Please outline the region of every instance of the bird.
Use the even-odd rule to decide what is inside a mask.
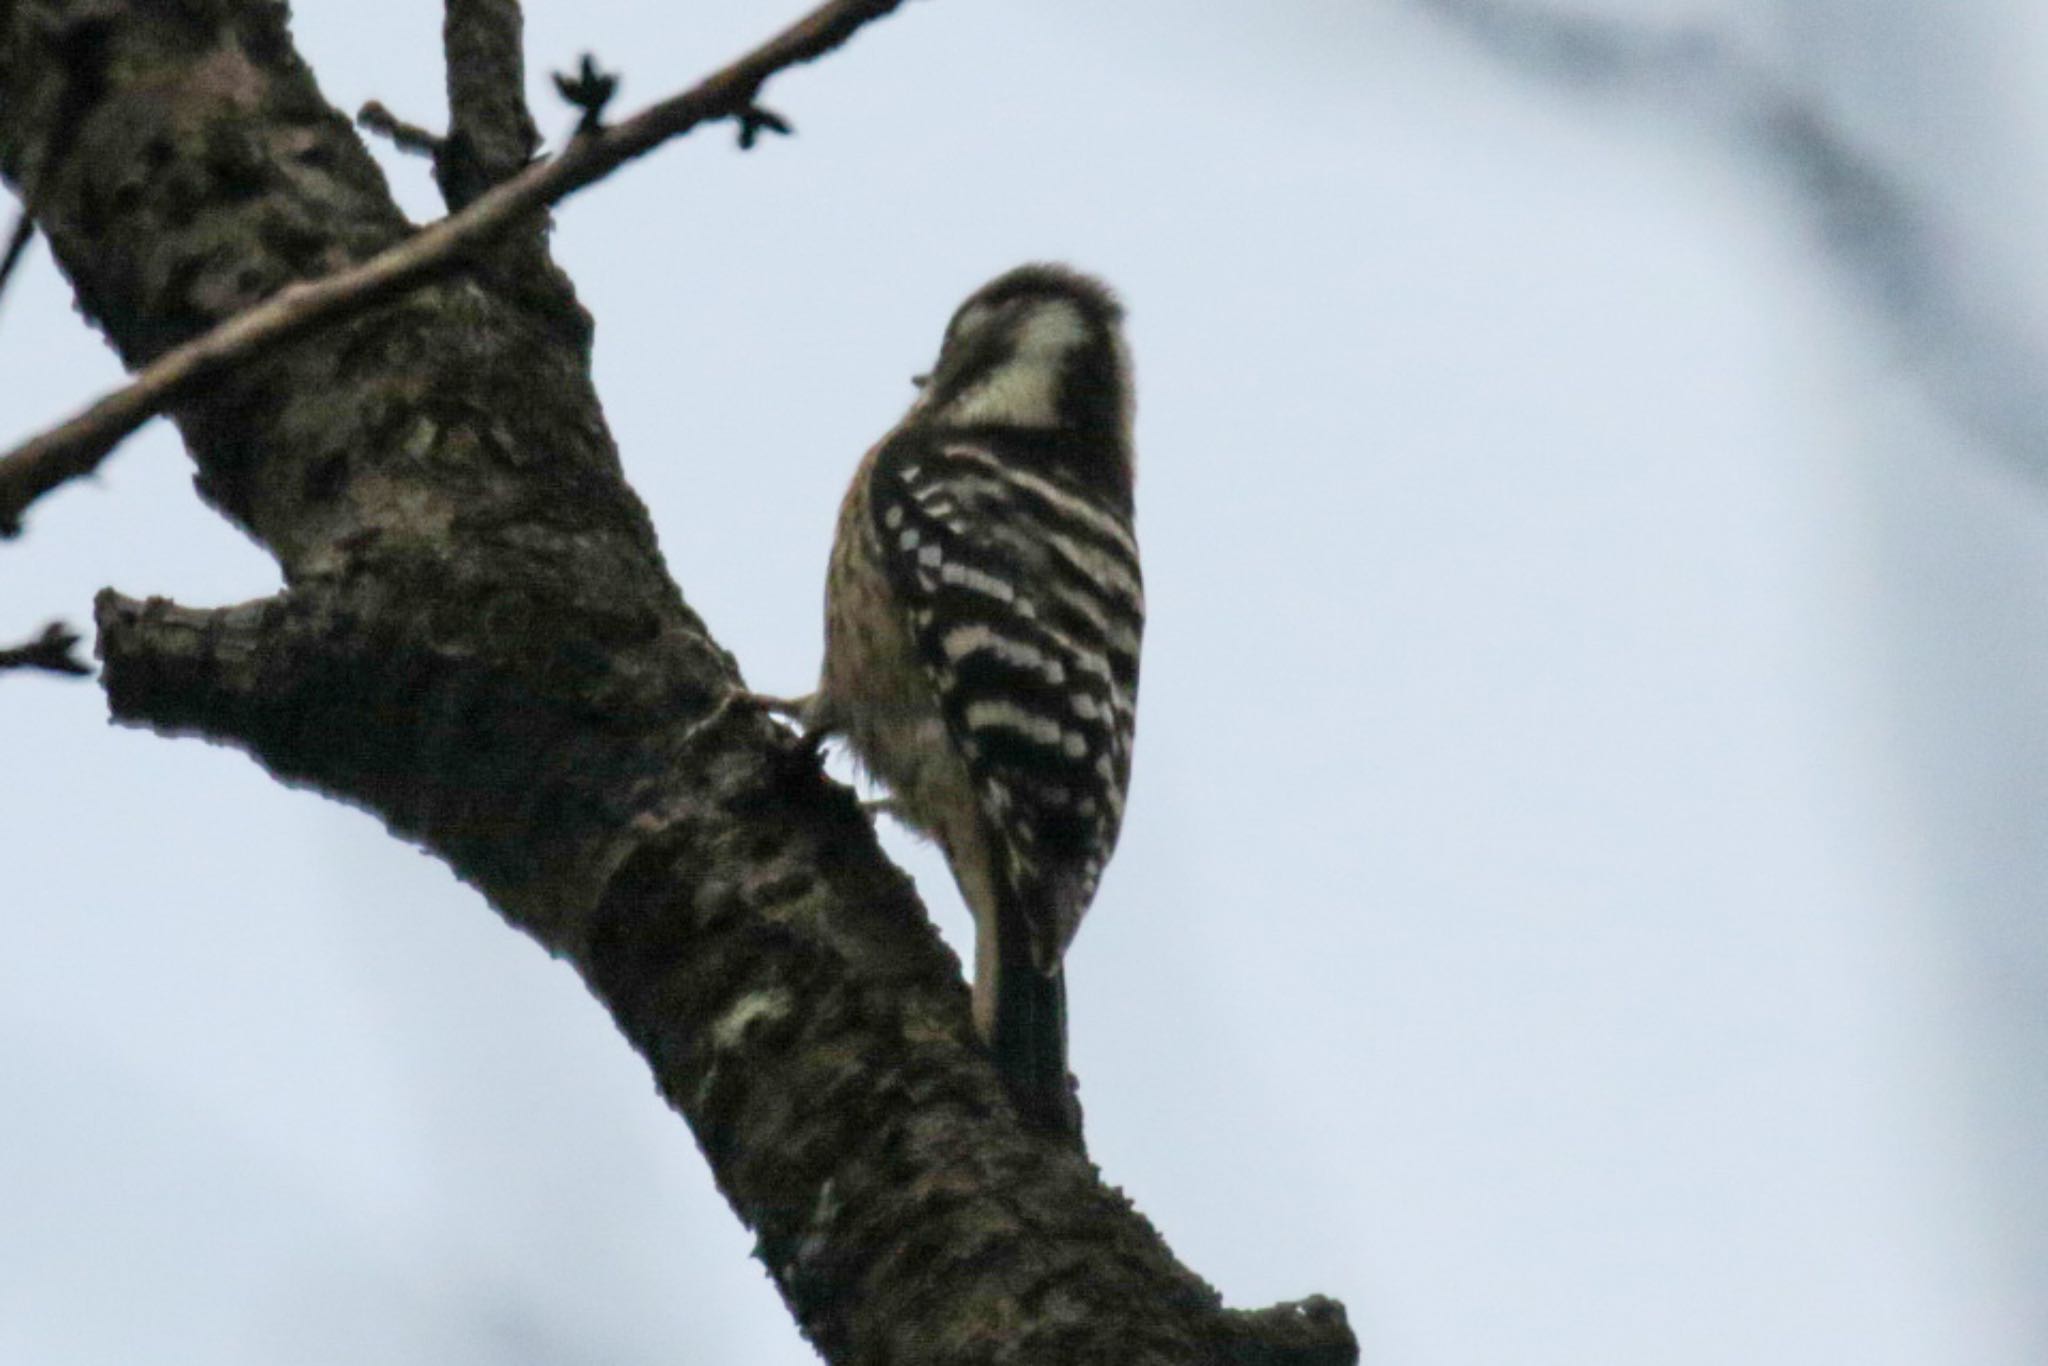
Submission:
[[[1064,959],[1119,838],[1130,777],[1145,604],[1134,520],[1133,382],[1120,301],[1105,283],[1061,264],[1031,263],[1009,270],[975,290],[951,315],[934,364],[905,415],[861,460],[842,502],[827,576],[824,656],[817,690],[799,704],[807,735],[843,735],[860,767],[891,794],[885,809],[942,848],[976,926],[973,1020],[1024,1123],[1078,1141],[1081,1114],[1067,1063]]]

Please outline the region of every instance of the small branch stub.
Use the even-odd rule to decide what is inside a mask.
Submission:
[[[758,104],[751,103],[734,115],[739,124],[738,145],[743,150],[751,150],[762,132],[769,132],[781,136],[791,136],[794,131],[792,125],[779,114]]]
[[[429,157],[438,162],[445,152],[446,143],[444,139],[424,128],[401,120],[379,101],[372,100],[365,103],[357,112],[356,121],[361,128],[386,138],[402,151]]]

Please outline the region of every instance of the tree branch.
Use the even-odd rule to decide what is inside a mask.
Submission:
[[[459,211],[484,191],[525,169],[541,141],[526,104],[524,89],[523,18],[518,0],[445,0],[444,41],[450,125],[445,155],[437,164],[437,178],[450,211]]]
[[[441,858],[513,925],[578,970],[684,1118],[802,1331],[834,1363],[1313,1363],[1355,1361],[1356,1343],[1327,1301],[1234,1315],[1075,1150],[1022,1129],[974,1032],[961,971],[849,792],[823,778],[814,753],[744,696],[739,672],[671,582],[645,510],[627,486],[591,382],[584,336],[485,271],[439,280],[283,349],[271,345],[187,396],[176,413],[206,496],[277,555],[286,589],[258,602],[209,611],[103,593],[96,603],[104,681],[116,720],[242,747],[278,777],[360,806]],[[298,268],[375,258],[407,230],[348,121],[323,103],[269,0],[90,0],[91,41],[79,40],[70,0],[15,0],[0,11],[0,169],[20,186],[82,305],[131,361],[157,356],[292,281]],[[749,109],[766,74],[845,37],[815,15],[719,88],[712,110]],[[633,155],[624,124],[578,144]],[[532,171],[480,197],[471,213],[503,201]],[[826,8],[842,25],[877,12],[873,5]]]
[[[81,638],[61,621],[50,623],[38,637],[21,645],[0,650],[0,671],[15,669],[37,669],[74,676],[90,676],[92,669],[76,657],[74,651]]]
[[[379,101],[370,99],[361,108],[355,118],[359,126],[387,139],[401,151],[426,157],[438,164],[445,151],[447,141],[427,128],[404,121]]]
[[[540,143],[524,97],[523,18],[517,0],[447,0],[442,30],[450,125],[446,137],[401,119],[378,100],[367,101],[357,113],[357,124],[388,139],[401,150],[429,158],[446,208],[458,213],[486,190],[526,168]]]
[[[754,109],[759,89],[773,75],[836,49],[867,23],[893,12],[903,0],[831,0],[748,54],[690,89],[614,126],[572,140],[559,157],[533,166],[485,193],[462,210],[351,269],[283,289],[257,305],[160,357],[126,385],[62,424],[24,442],[0,459],[0,538],[19,534],[21,515],[34,501],[69,480],[91,473],[123,438],[227,369],[320,326],[360,314],[453,268],[496,236],[632,160],[708,121],[739,117]]]
[[[1240,1363],[1250,1366],[1340,1366],[1357,1358],[1341,1306],[1323,1299],[1251,1313],[1224,1313],[1213,1291],[1173,1261],[1154,1229],[1071,1148],[1021,1131],[969,1025],[958,963],[932,932],[906,879],[883,861],[851,793],[824,780],[801,745],[734,692],[686,724],[669,719],[653,756],[646,715],[608,715],[613,742],[591,736],[579,683],[544,697],[507,657],[478,668],[468,645],[440,647],[393,630],[399,594],[371,584],[316,587],[212,612],[103,592],[96,605],[110,701],[119,721],[246,746],[278,776],[342,793],[443,852],[517,923],[575,965],[652,1067],[664,1097],[691,1122],[724,1192],[758,1235],[757,1251],[806,1334],[830,1361]],[[572,773],[616,804],[636,771],[643,789],[614,817],[594,902],[567,916],[564,898],[585,899],[531,858],[591,819],[557,797]],[[526,853],[508,862],[506,836]]]

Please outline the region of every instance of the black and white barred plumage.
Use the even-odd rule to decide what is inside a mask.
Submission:
[[[1129,778],[1144,607],[1132,506],[1131,387],[1118,303],[1101,283],[1058,266],[1031,265],[999,277],[968,298],[950,321],[937,365],[905,419],[864,459],[842,508],[827,594],[827,648],[820,689],[809,711],[812,728],[844,731],[865,768],[890,788],[902,819],[941,843],[977,923],[976,1021],[1027,1120],[1071,1132],[1079,1124],[1065,1065],[1063,959],[1117,841]]]

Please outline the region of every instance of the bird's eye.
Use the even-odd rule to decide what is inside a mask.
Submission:
[[[927,387],[931,380],[931,375],[928,373],[914,375],[910,378],[913,386],[921,390]]]

